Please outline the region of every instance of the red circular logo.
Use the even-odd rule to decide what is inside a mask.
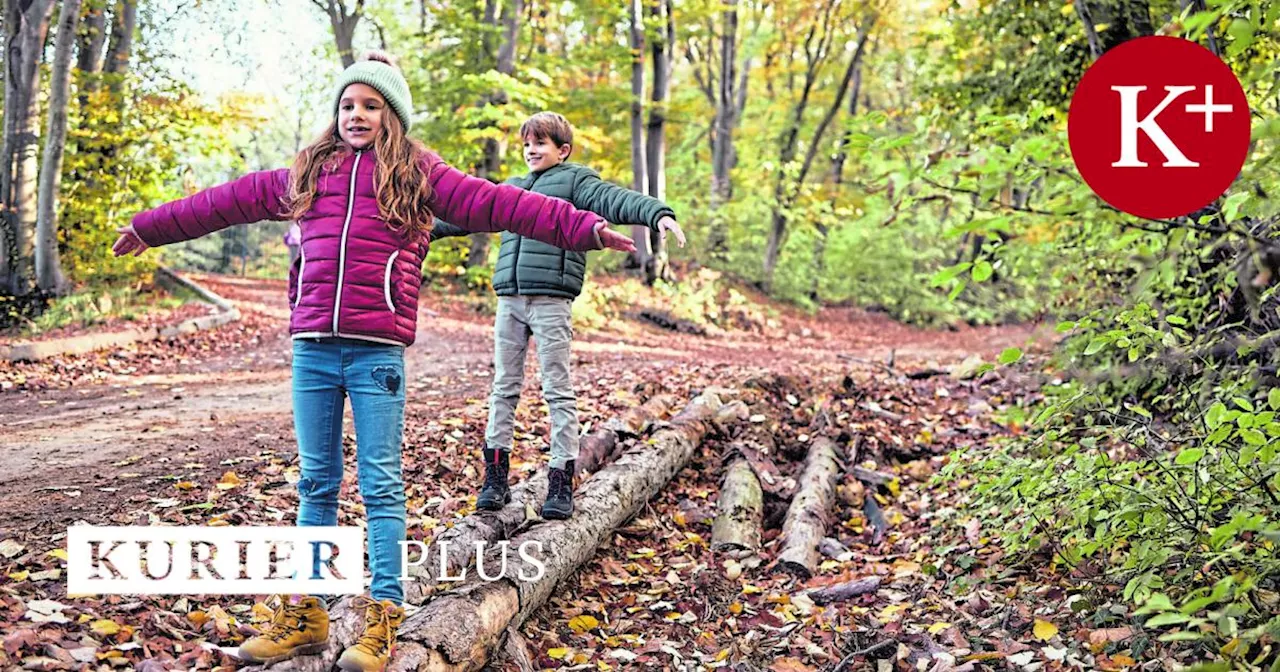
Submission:
[[[1168,218],[1186,215],[1206,206],[1222,195],[1239,173],[1248,152],[1251,118],[1243,88],[1228,66],[1210,51],[1191,41],[1175,37],[1155,36],[1131,40],[1108,51],[1086,71],[1072,98],[1068,118],[1068,136],[1073,159],[1084,180],[1104,201],[1125,212],[1148,218]]]

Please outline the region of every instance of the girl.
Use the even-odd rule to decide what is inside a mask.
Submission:
[[[367,515],[372,599],[365,598],[366,626],[357,643],[343,652],[338,664],[345,670],[382,670],[390,656],[394,635],[403,618],[400,542],[406,538],[405,497],[400,458],[405,399],[403,353],[415,338],[421,263],[426,255],[433,216],[474,231],[508,230],[570,250],[610,249],[634,250],[630,238],[607,228],[607,222],[564,201],[465,175],[406,135],[411,125],[412,102],[407,82],[388,55],[372,51],[343,72],[334,91],[334,119],[325,132],[297,156],[291,169],[258,172],[136,215],[113,246],[116,256],[206,235],[229,226],[264,220],[297,219],[302,231],[301,251],[290,272],[293,404],[301,466],[299,526],[335,526],[343,467],[341,437],[344,396],[350,396],[356,428],[358,480]],[[270,664],[302,653],[318,653],[327,646],[328,614],[319,598],[281,599],[269,630],[239,647],[242,660]]]

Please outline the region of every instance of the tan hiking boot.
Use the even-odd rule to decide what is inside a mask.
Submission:
[[[365,607],[365,629],[355,644],[345,650],[338,661],[339,668],[351,672],[381,672],[386,666],[393,652],[396,632],[405,618],[404,610],[387,599],[379,602],[366,597],[359,597],[355,603],[357,607]]]
[[[239,648],[238,657],[246,662],[269,665],[300,655],[321,653],[328,647],[329,621],[327,610],[321,600],[315,597],[305,597],[295,604],[290,604],[288,596],[277,596],[278,603],[269,626],[262,634],[245,641]]]

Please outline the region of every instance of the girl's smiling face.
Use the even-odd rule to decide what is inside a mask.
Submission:
[[[381,130],[383,118],[388,106],[382,95],[374,88],[362,83],[353,83],[344,90],[340,99],[338,109],[338,126],[340,138],[355,149],[364,149],[370,147]]]

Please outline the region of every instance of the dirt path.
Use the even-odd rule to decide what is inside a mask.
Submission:
[[[181,474],[294,454],[289,377],[289,344],[285,322],[288,313],[283,282],[200,275],[198,279],[236,303],[245,316],[243,324],[188,338],[177,345],[149,344],[133,355],[106,353],[96,366],[111,373],[65,387],[0,394],[0,509],[8,512],[0,526],[0,535],[54,534],[77,519],[94,522],[122,508],[138,510]],[[731,333],[714,339],[680,335],[638,323],[618,323],[606,331],[580,332],[575,341],[575,380],[579,390],[635,371],[675,371],[711,383],[729,374],[740,379],[754,369],[807,377],[851,366],[851,360],[882,360],[895,350],[898,361],[957,361],[972,353],[990,355],[1009,345],[1023,345],[1031,331],[1027,329],[976,329],[963,332],[923,332],[852,310],[826,310],[816,319],[785,313],[767,334]],[[418,342],[405,353],[410,417],[429,417],[466,408],[472,416],[483,415],[484,398],[491,378],[491,318],[468,304],[430,297],[420,316]],[[535,358],[530,355],[525,398],[536,398]]]

